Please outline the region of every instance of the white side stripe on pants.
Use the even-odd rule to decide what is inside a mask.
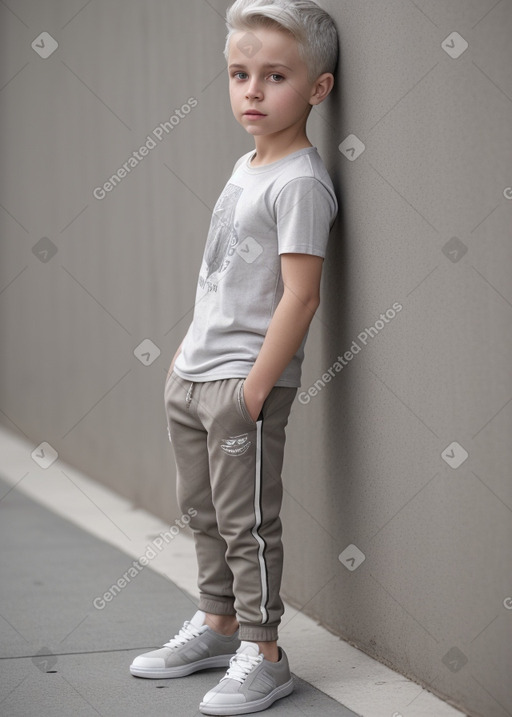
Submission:
[[[265,562],[264,553],[265,543],[258,531],[261,525],[262,519],[260,502],[261,498],[261,458],[262,448],[261,441],[262,421],[258,420],[256,424],[256,453],[255,476],[254,506],[255,520],[255,524],[251,532],[258,543],[258,559],[260,567],[261,585],[261,596],[260,611],[262,615],[262,623],[266,623],[268,619],[268,615],[266,605],[268,597],[267,572]]]

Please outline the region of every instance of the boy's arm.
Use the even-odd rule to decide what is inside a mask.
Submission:
[[[264,401],[300,346],[320,301],[319,291],[323,261],[321,257],[304,254],[281,254],[281,269],[284,287],[284,292],[271,320],[260,352],[244,383],[244,397],[247,408],[252,418],[257,420]]]

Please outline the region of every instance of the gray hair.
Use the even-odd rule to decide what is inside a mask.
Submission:
[[[254,29],[258,27],[267,27],[288,31],[296,39],[300,56],[307,65],[309,78],[313,81],[326,72],[334,73],[338,58],[338,36],[336,27],[330,15],[311,0],[236,0],[228,9],[226,17],[227,35],[224,55],[227,61],[231,35],[235,32]]]

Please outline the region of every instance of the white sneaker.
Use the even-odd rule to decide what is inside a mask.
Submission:
[[[282,648],[278,648],[280,658],[278,662],[267,661],[259,651],[257,643],[243,641],[235,656],[231,658],[229,668],[225,675],[216,686],[205,695],[200,705],[200,710],[203,714],[212,715],[234,715],[247,714],[264,710],[271,706],[275,701],[290,694],[293,690],[293,683],[286,654]]]
[[[160,649],[145,653],[135,658],[130,667],[131,675],[152,679],[156,679],[182,677],[203,669],[218,667],[226,667],[239,646],[238,631],[231,636],[224,636],[217,633],[204,624],[205,615],[204,611],[197,611],[191,620],[185,622],[179,633]]]

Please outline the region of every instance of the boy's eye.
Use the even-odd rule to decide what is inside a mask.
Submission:
[[[236,71],[231,75],[235,79],[242,80],[246,80],[248,77],[248,73],[241,71]],[[281,75],[277,73],[273,73],[268,76],[273,83],[278,83],[282,82],[285,78]]]

